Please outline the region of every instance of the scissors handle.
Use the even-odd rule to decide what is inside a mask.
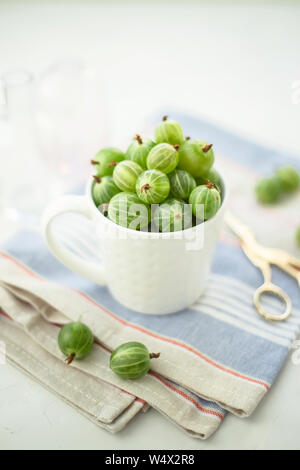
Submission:
[[[266,282],[256,290],[253,298],[254,304],[259,314],[267,320],[271,321],[275,321],[277,322],[286,320],[291,314],[292,308],[292,304],[290,299],[288,295],[279,287],[270,282]],[[282,314],[278,315],[271,314],[265,311],[261,304],[261,296],[265,293],[270,293],[272,294],[284,302],[285,306],[285,310]]]

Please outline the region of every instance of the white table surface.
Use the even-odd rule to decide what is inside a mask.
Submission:
[[[297,6],[254,7],[228,5],[204,7],[194,2],[162,4],[142,2],[133,4],[92,2],[88,4],[77,2],[68,6],[63,2],[46,6],[5,1],[0,4],[1,73],[10,68],[21,67],[29,68],[37,74],[54,61],[71,57],[83,57],[89,62],[101,65],[108,85],[107,92],[111,117],[111,133],[116,144],[130,138],[153,111],[170,106],[200,115],[263,143],[300,154],[299,128],[300,120],[300,103],[292,88],[300,78],[299,46],[300,42],[300,10]],[[300,365],[296,366],[289,359],[273,388],[250,419],[242,420],[229,415],[217,433],[210,439],[204,442],[189,437],[153,410],[137,418],[120,434],[112,435],[98,428],[43,388],[9,365],[0,366],[0,449],[223,449],[300,448]],[[0,242],[4,241],[16,228],[1,218]],[[1,158],[1,173],[5,171],[5,158]]]

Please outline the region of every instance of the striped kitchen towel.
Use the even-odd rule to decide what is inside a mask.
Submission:
[[[288,321],[278,324],[269,323],[258,316],[252,304],[253,291],[261,282],[261,275],[242,253],[237,239],[225,228],[218,245],[212,272],[205,294],[190,308],[182,312],[165,316],[147,316],[128,310],[113,299],[107,289],[95,285],[66,269],[49,254],[40,234],[28,231],[21,232],[6,246],[0,257],[0,305],[2,309],[0,339],[6,343],[9,359],[100,425],[112,431],[120,430],[135,414],[152,406],[195,437],[207,438],[219,427],[227,410],[241,417],[247,417],[253,412],[276,378],[299,331],[300,317],[299,289],[296,282],[276,270],[273,279],[291,295],[294,306],[293,315]],[[253,185],[260,174],[270,171],[278,164],[297,163],[294,159],[249,142],[195,119],[173,113],[173,117],[182,123],[186,134],[201,136],[214,144],[218,168],[229,182],[231,189],[230,208],[253,228],[261,242],[293,251],[293,231],[299,221],[299,194],[282,205],[271,208],[258,207],[253,197]],[[124,381],[113,374],[108,367],[109,352],[124,341],[142,341],[150,350],[162,352],[160,361],[153,361],[151,372],[138,381]],[[66,370],[56,341],[58,328],[65,323],[80,318],[91,327],[97,340],[92,354],[83,361],[75,362],[73,367]],[[46,378],[42,366],[38,363],[38,350],[47,357],[42,363],[58,373]],[[276,313],[280,307],[273,299],[266,299],[270,311]],[[58,383],[57,377],[64,377],[70,385]],[[14,340],[16,333],[23,339]]]

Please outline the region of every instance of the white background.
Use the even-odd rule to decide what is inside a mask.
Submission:
[[[299,96],[292,87],[300,80],[300,9],[296,3],[279,2],[276,6],[249,5],[236,2],[211,3],[193,2],[139,2],[135,3],[119,2],[63,2],[44,5],[41,1],[35,4],[10,1],[0,3],[0,73],[15,67],[28,68],[38,75],[53,62],[78,57],[101,67],[106,85],[112,142],[118,144],[131,137],[155,110],[170,107],[188,111],[271,146],[300,154],[300,109]],[[185,435],[153,410],[139,417],[120,434],[113,436],[97,428],[55,397],[9,366],[0,366],[0,448],[97,448],[101,449],[152,448],[156,449],[271,448],[295,448],[300,446],[299,427],[300,365],[295,367],[290,360],[267,398],[250,419],[243,420],[228,416],[221,428],[209,441],[202,442]],[[1,225],[0,242],[14,228]],[[5,171],[5,158],[1,157],[1,173]]]

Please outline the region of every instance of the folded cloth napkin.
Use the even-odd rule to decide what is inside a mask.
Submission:
[[[65,364],[49,353],[28,335],[17,322],[13,322],[1,312],[0,319],[1,339],[6,345],[6,352],[8,360],[32,378],[39,382],[97,424],[111,432],[121,431],[134,416],[141,411],[148,409],[145,402],[125,392],[73,368],[66,372]]]
[[[49,254],[40,234],[28,231],[17,234],[0,255],[0,303],[3,313],[0,317],[0,339],[7,344],[7,358],[100,425],[111,431],[119,431],[138,413],[152,406],[194,437],[207,438],[217,429],[223,420],[227,410],[241,417],[247,417],[253,412],[276,378],[299,331],[300,317],[299,289],[295,281],[276,271],[274,280],[288,292],[294,303],[293,314],[288,321],[278,324],[269,323],[258,316],[252,304],[253,291],[261,282],[261,275],[242,253],[237,239],[225,230],[218,245],[212,272],[205,295],[194,305],[183,312],[165,316],[147,316],[128,310],[113,299],[107,289],[97,286],[66,269]],[[202,135],[215,145],[219,169],[231,186],[230,208],[253,228],[262,242],[292,251],[293,230],[298,222],[299,195],[284,206],[279,206],[268,210],[257,205],[253,197],[253,183],[259,174],[271,169],[273,165],[289,162],[296,165],[293,159],[273,152],[194,119],[175,115],[189,135]],[[145,377],[136,381],[123,381],[108,368],[110,351],[125,341],[141,341],[153,352],[161,352],[160,359],[151,363],[152,369]],[[95,334],[96,342],[91,354],[84,361],[74,361],[73,366],[67,369],[57,345],[57,335],[60,327],[67,322],[79,319],[89,325]],[[272,298],[265,301],[271,313],[277,313],[280,307]]]

